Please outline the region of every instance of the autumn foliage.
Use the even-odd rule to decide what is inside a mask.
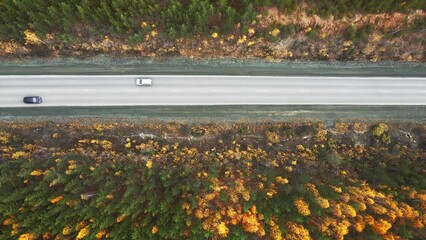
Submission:
[[[65,56],[84,57],[106,54],[116,56],[144,56],[148,57],[173,56],[208,58],[222,57],[243,58],[259,58],[276,61],[285,59],[326,60],[361,60],[382,61],[386,60],[425,61],[423,53],[425,35],[426,13],[424,9],[424,0],[259,0],[220,1],[206,0],[76,0],[72,1],[56,0],[1,0],[0,5],[0,56],[22,60],[22,57],[46,56],[53,57]]]
[[[0,239],[221,239],[418,239],[423,238],[426,221],[425,161],[426,155],[425,141],[426,125],[418,123],[338,123],[331,127],[319,122],[288,123],[282,122],[209,124],[140,122],[123,119],[114,122],[68,121],[0,122]],[[401,136],[401,132],[412,131],[411,138]]]

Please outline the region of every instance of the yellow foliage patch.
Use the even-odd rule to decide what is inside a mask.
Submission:
[[[24,31],[24,34],[25,44],[27,44],[39,45],[44,42],[31,30],[28,29]]]
[[[77,235],[76,239],[82,239],[86,237],[86,236],[90,234],[90,231],[89,226],[87,226],[85,227],[79,231],[78,235]]]

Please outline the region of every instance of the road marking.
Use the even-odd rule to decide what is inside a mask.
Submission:
[[[26,76],[22,77],[10,75],[11,76],[0,76],[0,107],[10,107],[18,101],[15,95],[30,90],[34,94],[46,95],[46,103],[41,106],[51,106],[71,103],[75,105],[84,104],[97,105],[162,105],[173,105],[180,102],[184,104],[235,104],[240,101],[244,104],[263,104],[267,102],[273,104],[328,104],[333,103],[337,104],[382,105],[396,104],[403,105],[426,105],[426,78],[418,78],[332,77],[279,77],[257,76],[244,77],[238,76],[178,76],[152,75],[152,80],[164,83],[157,92],[155,85],[146,89],[134,86],[134,79],[139,76],[128,75],[120,76]],[[61,101],[48,101],[48,97],[61,96]],[[76,94],[79,95],[79,104],[74,103]],[[148,99],[141,103],[140,99]]]
[[[352,90],[346,89],[339,89],[338,92],[344,93],[348,93]]]

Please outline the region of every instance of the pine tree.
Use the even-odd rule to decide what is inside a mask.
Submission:
[[[231,7],[227,7],[224,17],[225,17],[224,22],[224,31],[228,33],[233,31],[235,25],[236,17],[237,13],[235,9]]]

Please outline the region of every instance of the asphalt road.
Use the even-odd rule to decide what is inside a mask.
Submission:
[[[171,105],[246,105],[250,104],[265,105],[405,105],[426,105],[426,78],[360,77],[280,77],[258,76],[209,76],[163,75],[143,76],[153,79],[153,85],[149,87],[135,86],[136,75],[108,75],[104,76],[96,75],[12,75],[0,76],[0,107],[31,107],[54,106],[98,106]],[[22,102],[23,96],[42,96],[44,102],[39,105],[26,104]]]

